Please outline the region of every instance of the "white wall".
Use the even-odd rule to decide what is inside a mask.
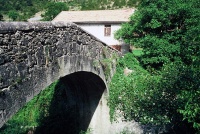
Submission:
[[[120,24],[111,24],[111,31],[111,36],[104,36],[104,28],[105,24],[78,24],[79,26],[93,35],[99,39],[104,42],[108,45],[119,45],[119,41],[115,40],[114,37],[114,32],[120,28],[121,27]],[[106,24],[106,25],[110,25],[110,24]]]

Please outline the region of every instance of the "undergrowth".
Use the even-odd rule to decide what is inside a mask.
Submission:
[[[0,130],[0,134],[25,134],[31,131],[35,131],[33,130],[40,125],[41,125],[41,121],[44,117],[48,116],[49,113],[48,113],[52,98],[53,98],[55,86],[59,82],[57,81],[53,83],[39,94],[39,95],[36,96],[21,109],[9,120],[5,124]]]

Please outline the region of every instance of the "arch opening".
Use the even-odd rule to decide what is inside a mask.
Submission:
[[[92,73],[86,72],[77,72],[72,74],[71,74],[61,78],[60,79],[55,89],[54,95],[51,104],[49,113],[49,117],[43,119],[43,126],[40,126],[36,132],[52,134],[58,133],[61,134],[68,134],[66,133],[73,134],[78,134],[82,131],[86,131],[87,130],[93,115],[98,105],[102,95],[106,87],[104,83],[100,77]],[[57,128],[54,128],[56,127],[48,124],[49,123],[44,123],[49,120],[51,120],[54,125],[55,123]]]
[[[57,83],[54,87],[51,98],[49,106],[45,106],[47,103],[40,103],[40,107],[36,110],[45,112],[41,113],[40,117],[37,121],[38,126],[33,129],[31,128],[26,130],[26,133],[33,132],[36,134],[78,134],[82,131],[87,131],[91,121],[96,109],[100,103],[101,98],[106,88],[106,86],[102,79],[94,73],[81,71],[67,75],[59,79]],[[33,98],[39,98],[39,96],[41,101],[42,93]],[[22,129],[25,127],[30,127],[28,126],[21,126],[23,127],[18,129]],[[44,102],[47,98],[43,97]],[[48,108],[42,108],[43,105]],[[44,93],[49,94],[49,91]],[[6,130],[6,127],[1,128]],[[22,131],[18,130],[19,134]],[[27,119],[31,119],[28,116]],[[48,111],[44,110],[48,109]],[[29,124],[24,124],[27,125]]]

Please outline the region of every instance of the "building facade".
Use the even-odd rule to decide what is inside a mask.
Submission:
[[[120,29],[122,23],[127,22],[129,21],[129,17],[133,14],[135,10],[133,9],[125,9],[123,10],[102,10],[82,11],[63,11],[55,17],[52,21],[60,21],[71,22],[75,23],[80,26],[80,27],[86,31],[102,41],[108,45],[113,47],[119,50],[121,50],[121,46],[123,43],[118,40],[117,41],[114,37],[115,30],[116,32],[119,28]]]

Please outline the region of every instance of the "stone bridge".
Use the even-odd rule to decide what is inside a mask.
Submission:
[[[115,70],[115,57],[121,54],[109,47],[93,36],[89,34],[73,23],[55,22],[39,22],[35,23],[17,22],[8,23],[4,22],[0,22],[0,127],[2,127],[6,122],[13,115],[30,100],[53,82],[60,79],[68,85],[70,91],[65,92],[72,92],[69,97],[74,98],[69,102],[77,101],[78,108],[80,115],[78,121],[80,121],[79,129],[86,130],[93,121],[93,126],[97,125],[101,128],[101,123],[95,121],[98,119],[93,119],[96,110],[102,103],[106,103],[102,97],[106,97],[107,87],[107,83]],[[98,116],[101,114],[107,118],[108,109],[105,111],[100,111],[95,118],[103,118]],[[86,102],[83,101],[87,98]],[[102,131],[97,133],[103,133]],[[106,123],[101,120],[104,124]]]

